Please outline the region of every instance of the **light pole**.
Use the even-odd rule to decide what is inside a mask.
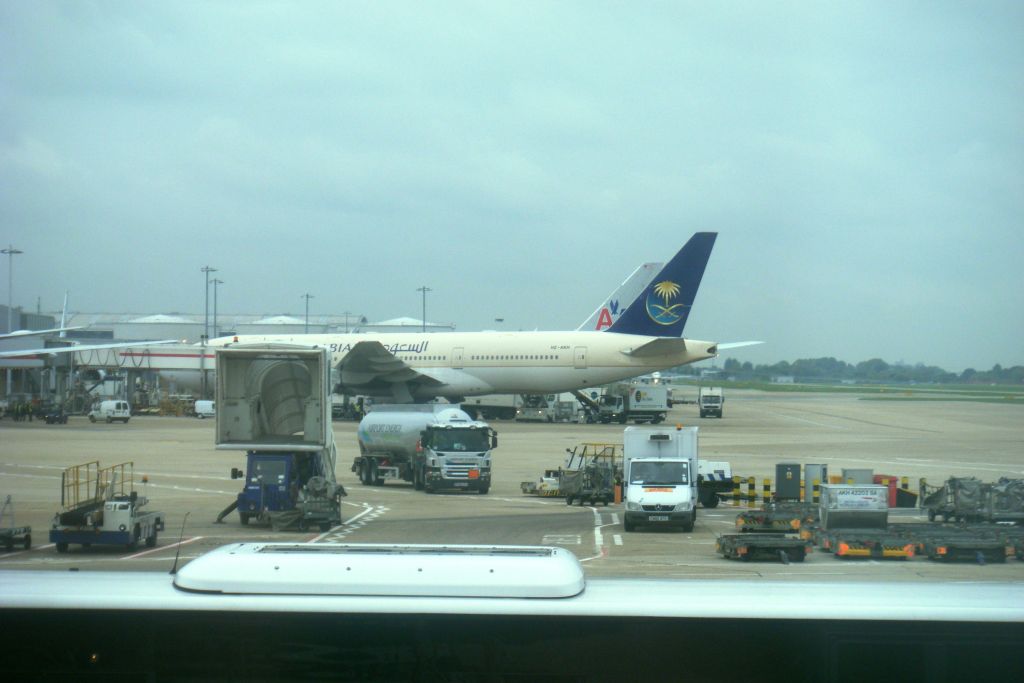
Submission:
[[[13,247],[13,245],[8,245],[10,247],[0,250],[0,253],[7,254],[9,258],[9,278],[8,299],[7,322],[7,333],[13,332],[12,325],[12,303],[13,281],[13,255],[25,253]]]
[[[214,338],[219,337],[218,324],[218,291],[217,286],[224,283],[223,281],[215,278],[211,281],[214,286],[213,333]]]
[[[204,324],[204,333],[202,339],[200,357],[201,381],[201,390],[203,399],[207,399],[207,375],[205,366],[206,362],[206,347],[209,336],[209,296],[210,274],[218,270],[207,265],[200,269],[205,274]]]
[[[422,292],[422,331],[425,332],[426,320],[426,293],[433,290],[425,286],[422,286],[416,290]]]
[[[316,297],[308,293],[306,293],[301,297],[305,299],[305,333],[308,334],[309,320],[309,300]]]
[[[20,254],[24,252],[13,247],[14,246],[10,244],[8,248],[0,250],[0,253],[7,254],[9,258],[9,278],[8,299],[7,322],[7,333],[13,332],[12,325],[12,306],[13,278],[13,255]],[[9,398],[12,391],[12,368],[7,368],[6,377],[6,393]]]

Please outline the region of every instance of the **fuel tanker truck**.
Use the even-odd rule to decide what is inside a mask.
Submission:
[[[468,414],[456,406],[445,404],[409,404],[405,405],[376,405],[360,422],[357,433],[360,453],[353,462],[352,469],[364,485],[381,485],[388,480],[410,481],[416,490],[424,490],[428,493],[443,489],[476,491],[481,494],[487,494],[491,483],[491,450],[497,447],[497,434],[487,423],[473,420]]]

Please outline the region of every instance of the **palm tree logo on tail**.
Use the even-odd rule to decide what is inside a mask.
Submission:
[[[667,326],[675,324],[682,318],[687,306],[683,303],[669,304],[680,294],[680,286],[676,283],[665,280],[654,285],[647,298],[646,306],[649,317],[658,324]]]

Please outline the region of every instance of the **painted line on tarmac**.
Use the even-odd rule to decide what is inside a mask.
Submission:
[[[614,534],[613,537],[613,541],[615,545],[619,546],[623,546],[623,540],[622,535],[618,534]]]
[[[355,515],[347,521],[313,538],[310,542],[337,542],[376,519],[390,510],[391,508],[362,503],[363,511]],[[361,505],[354,503],[345,503],[351,505]]]
[[[148,555],[156,552],[170,549],[197,541],[204,538],[203,536],[196,536],[173,543],[168,545],[146,550],[135,554],[126,556],[119,558],[121,560],[130,560]]]

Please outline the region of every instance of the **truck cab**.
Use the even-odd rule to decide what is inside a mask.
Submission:
[[[450,488],[475,490],[481,493],[488,493],[491,481],[491,449],[497,447],[497,438],[493,430],[486,428],[431,425],[421,433],[424,480],[424,487],[428,490],[445,487]]]
[[[698,404],[701,418],[712,416],[722,418],[724,405],[724,395],[722,389],[717,387],[703,387],[699,389],[698,400]]]

